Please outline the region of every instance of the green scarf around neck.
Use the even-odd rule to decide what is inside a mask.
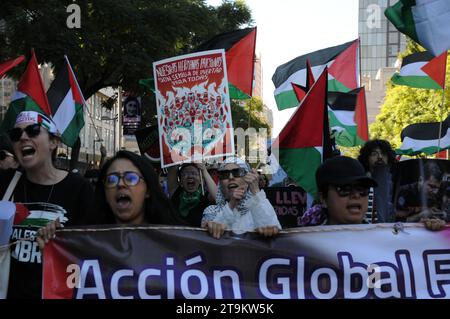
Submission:
[[[179,207],[179,212],[181,216],[186,217],[189,213],[190,209],[194,208],[200,201],[201,199],[201,190],[199,189],[193,193],[189,193],[183,190],[181,191]]]

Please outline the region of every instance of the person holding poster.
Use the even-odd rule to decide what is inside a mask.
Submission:
[[[204,164],[194,163],[186,163],[178,167],[170,167],[168,170],[168,184],[171,201],[174,207],[178,212],[178,216],[188,224],[193,227],[201,227],[201,222],[203,215],[203,211],[210,205],[214,204],[217,190],[217,187]],[[201,183],[205,182],[206,188],[206,193]]]
[[[203,214],[202,225],[214,238],[219,239],[223,234],[225,230],[230,230],[238,234],[250,231],[255,231],[266,237],[271,237],[277,235],[281,227],[274,209],[266,197],[264,191],[259,189],[258,180],[258,176],[256,172],[251,172],[248,164],[236,157],[228,157],[221,165],[218,171],[220,181],[216,197],[216,205],[208,206]]]

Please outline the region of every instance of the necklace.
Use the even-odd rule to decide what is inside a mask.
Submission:
[[[25,179],[25,183],[23,184],[24,186],[24,193],[25,203],[29,202],[28,201],[27,190],[26,184],[31,183],[27,180],[29,179]],[[53,184],[50,190],[46,203],[49,203],[51,197],[54,189],[55,184]]]

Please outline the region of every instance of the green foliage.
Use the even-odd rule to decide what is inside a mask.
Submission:
[[[251,12],[242,1],[235,2],[225,1],[217,8],[207,5],[204,0],[128,0],[114,1],[106,0],[76,1],[81,10],[81,28],[68,29],[66,22],[71,13],[67,13],[66,8],[73,0],[36,0],[32,1],[20,0],[2,0],[0,6],[0,32],[0,61],[23,54],[29,54],[31,48],[35,48],[39,62],[51,62],[57,69],[62,64],[64,54],[68,55],[86,99],[102,88],[110,86],[116,87],[120,85],[127,91],[141,94],[143,89],[138,83],[139,79],[148,78],[152,73],[152,62],[165,58],[178,55],[219,33],[247,26],[251,21]],[[19,76],[24,68],[23,64],[14,75]]]
[[[271,128],[261,113],[263,109],[263,103],[260,99],[256,97],[252,97],[251,99],[245,101],[242,107],[237,100],[231,100],[231,111],[232,115],[233,127],[235,128],[242,127],[245,131],[249,126],[249,125],[257,130],[261,128],[266,128],[269,137],[271,133]]]
[[[450,82],[450,59],[447,59],[447,65],[445,99],[445,106],[442,105],[442,90],[432,90],[411,88],[406,86],[396,86],[389,82],[387,85],[386,97],[380,113],[376,118],[376,121],[370,125],[370,138],[379,138],[388,140],[397,149],[401,144],[400,136],[402,129],[408,125],[415,123],[434,122],[441,121],[449,115],[450,111],[449,105],[450,103],[450,90],[448,89]],[[409,40],[406,50],[399,55],[402,57],[417,51],[423,51],[423,48]]]

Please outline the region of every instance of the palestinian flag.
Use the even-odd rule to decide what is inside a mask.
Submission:
[[[63,143],[71,147],[74,145],[84,125],[84,119],[83,106],[85,102],[78,84],[67,57],[65,57],[64,65],[63,66],[52,83],[47,93],[48,99],[51,106],[54,121],[61,135],[61,139]]]
[[[307,61],[309,60],[311,64],[314,76],[321,74],[326,65],[329,67],[328,72],[328,90],[333,91],[346,92],[359,87],[359,39],[339,45],[313,52],[296,58],[278,67],[273,75],[272,80],[276,89],[274,93],[278,109],[281,110],[297,106],[299,102],[296,97],[292,87],[292,82],[301,86],[306,86]]]
[[[18,57],[17,58],[6,61],[1,64],[0,65],[0,77],[5,73],[14,67],[22,62],[25,58],[23,55]]]
[[[401,133],[402,145],[396,151],[397,154],[406,155],[416,155],[422,153],[424,153],[428,155],[436,153],[446,149],[450,149],[450,116],[443,122],[421,123],[412,124],[404,128]]]
[[[326,109],[327,75],[328,77],[327,69],[325,69],[306,96],[289,121],[280,133],[278,137],[272,145],[272,153],[278,158],[278,162],[285,172],[310,194],[315,195],[317,191],[315,179],[315,172],[322,162],[324,155],[330,153],[330,149],[328,125],[328,120]]]
[[[38,65],[34,50],[30,60],[28,63],[27,67],[18,84],[17,91],[13,97],[4,119],[0,127],[0,132],[4,132],[10,129],[14,126],[17,115],[23,111],[35,111],[51,117],[50,107],[45,92],[43,83],[38,69]]]
[[[192,52],[197,52],[218,49],[224,49],[226,58],[227,69],[227,73],[229,84],[230,99],[249,99],[252,95],[254,68],[254,60],[256,40],[256,27],[252,28],[242,29],[226,33],[220,34],[209,40],[203,43]]]
[[[439,57],[433,57],[429,52],[417,52],[403,58],[402,65],[399,73],[394,74],[390,81],[397,85],[404,85],[416,88],[431,89],[443,89],[445,85],[445,81],[447,57],[447,52],[442,53]]]
[[[328,99],[328,108],[329,122],[332,136],[334,137],[336,144],[347,147],[351,147],[364,144],[368,139],[368,128],[365,91],[364,86],[346,93],[340,92],[328,92],[327,101]]]
[[[439,55],[450,48],[450,1],[446,0],[400,0],[394,5],[385,9],[385,15],[390,22],[402,33],[408,36],[428,50],[435,56]]]

